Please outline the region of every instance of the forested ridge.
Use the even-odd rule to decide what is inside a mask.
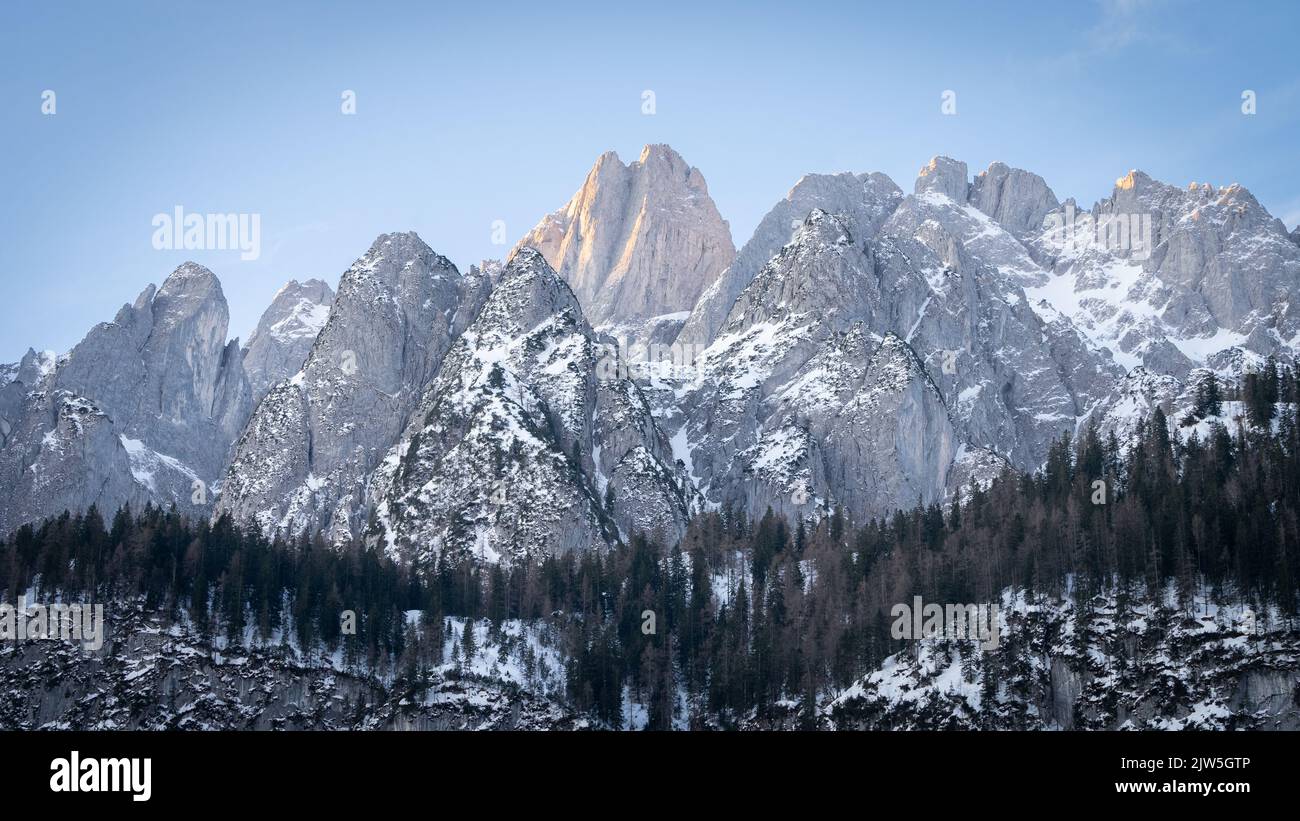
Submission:
[[[1204,379],[1188,416],[1170,421],[1160,409],[1139,424],[1128,449],[1090,427],[1053,445],[1044,469],[1033,476],[1006,472],[985,489],[974,485],[952,506],[920,505],[878,521],[850,522],[838,511],[817,521],[791,523],[770,513],[755,521],[728,509],[696,516],[681,544],[667,549],[645,533],[609,552],[569,553],[507,568],[468,562],[402,567],[364,546],[329,548],[320,538],[271,541],[233,526],[229,518],[193,522],[174,510],[123,508],[106,521],[97,509],[22,528],[0,544],[0,564],[7,603],[37,586],[41,598],[104,602],[139,600],[167,620],[187,619],[205,634],[235,642],[252,639],[342,651],[345,665],[391,676],[393,689],[417,691],[443,662],[443,641],[473,642],[472,634],[445,635],[452,616],[487,621],[495,632],[509,618],[546,622],[561,635],[569,701],[611,726],[624,726],[625,691],[648,708],[650,727],[669,727],[684,695],[693,724],[724,727],[744,716],[764,716],[778,704],[797,704],[806,726],[813,726],[817,699],[847,685],[904,645],[889,638],[890,608],[918,595],[935,602],[989,602],[1008,587],[1083,600],[1102,589],[1149,596],[1173,582],[1181,606],[1191,608],[1194,595],[1276,609],[1288,620],[1296,615],[1300,553],[1300,429],[1296,417],[1297,379],[1288,369],[1272,369],[1231,387]],[[1243,418],[1219,421],[1224,402],[1240,399]],[[1175,435],[1209,417],[1207,437]],[[356,635],[341,631],[342,612],[356,613]],[[403,613],[422,610],[418,633]]]

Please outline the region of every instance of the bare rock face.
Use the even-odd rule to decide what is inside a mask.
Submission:
[[[969,192],[969,202],[1017,237],[1025,237],[1040,231],[1046,215],[1060,206],[1056,196],[1039,175],[1019,169],[1011,168],[1000,162],[993,162],[987,170],[975,177]]]
[[[1097,345],[1106,347],[1126,369],[1138,366],[1184,379],[1193,367],[1212,362],[1230,348],[1239,348],[1259,357],[1274,353],[1287,362],[1295,358],[1300,340],[1300,314],[1292,308],[1300,288],[1300,250],[1280,221],[1272,217],[1244,187],[1234,184],[1224,187],[1194,183],[1183,189],[1157,181],[1136,170],[1117,180],[1112,196],[1083,212],[1069,202],[1050,213],[1041,232],[1030,240],[1030,249],[1050,275],[1030,294],[1050,301]]]
[[[335,295],[327,283],[317,279],[310,279],[303,283],[293,279],[278,292],[258,323],[244,350],[244,362],[256,405],[273,386],[292,376],[301,369],[316,338],[328,318]]]
[[[463,277],[451,262],[433,252],[415,233],[382,235],[342,277],[333,307],[299,374],[273,388],[257,408],[239,443],[216,510],[268,533],[298,534],[324,528],[335,543],[355,536],[362,525],[364,483],[396,439],[455,337],[469,324],[486,293],[486,278],[478,274]]]
[[[737,506],[758,517],[768,508],[792,516],[815,516],[841,505],[857,520],[923,501],[939,501],[946,493],[948,468],[959,441],[943,396],[910,345],[894,328],[914,325],[925,304],[928,287],[918,271],[886,271],[876,243],[859,241],[845,218],[814,209],[785,247],[762,269],[736,301],[720,335],[702,354],[695,378],[683,388],[685,410],[673,442],[709,504]]]
[[[970,188],[966,163],[943,156],[936,156],[920,170],[914,185],[914,194],[919,195],[929,192],[941,194],[958,203],[963,203],[967,201]]]
[[[739,295],[691,380],[656,395],[682,457],[709,503],[738,505],[759,516],[768,506],[791,515],[818,515],[839,505],[857,520],[960,495],[972,480],[985,483],[1008,466],[1029,470],[1041,464],[1051,443],[1108,395],[1120,371],[1061,315],[1029,303],[1022,284],[1047,278],[1019,239],[966,199],[971,190],[963,163],[938,157],[922,170],[913,194],[893,202],[882,220],[874,210],[832,215],[817,208]],[[1005,186],[989,207],[1007,217],[1022,212]],[[667,407],[680,395],[679,411]]]
[[[735,251],[727,224],[710,198],[703,175],[666,145],[647,145],[638,160],[625,166],[613,151],[599,157],[582,186],[564,208],[549,215],[519,241],[515,249],[536,248],[572,287],[591,323],[599,329],[618,324],[630,326],[665,315],[689,312],[702,294],[732,261]]]
[[[227,342],[228,308],[217,277],[200,265],[185,262],[170,275],[159,290],[150,285],[133,304],[123,306],[113,322],[99,324],[70,353],[54,362],[39,361],[30,353],[1,394],[2,412],[14,416],[0,453],[0,531],[66,510],[83,510],[94,504],[109,512],[126,503],[178,504],[182,509],[206,513],[231,454],[231,447],[251,412],[251,393],[237,340]]]
[[[524,247],[513,256],[478,317],[452,347],[403,436],[391,450],[370,483],[371,536],[398,560],[428,562],[440,555],[455,562],[471,556],[492,561],[513,560],[604,546],[640,530],[674,543],[683,534],[688,513],[687,479],[672,463],[671,450],[634,383],[620,376],[616,362],[585,320],[576,298],[538,251]]]
[[[842,173],[838,174],[810,174],[801,178],[761,221],[750,240],[743,246],[730,266],[701,295],[677,337],[679,343],[707,344],[714,339],[736,300],[763,266],[787,243],[812,209],[845,216],[864,240],[873,236],[902,199],[902,193],[890,178],[880,173],[859,174]]]
[[[970,202],[949,195],[973,188],[960,183],[966,164],[939,156],[921,170],[914,195],[906,198],[881,229],[882,259],[901,269],[920,269],[932,295],[907,337],[930,366],[932,376],[943,391],[966,443],[993,451],[1021,470],[1040,466],[1052,440],[1073,429],[1078,419],[1107,394],[1122,371],[1046,300],[1029,298],[1033,288],[1046,282],[1049,276],[1011,232]]]
[[[55,369],[57,358],[53,351],[38,352],[30,348],[19,362],[0,366],[0,450],[9,443],[19,419],[23,415],[28,393],[35,389]]]

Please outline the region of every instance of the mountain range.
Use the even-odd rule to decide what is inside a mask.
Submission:
[[[170,504],[200,519],[227,516],[270,537],[322,533],[331,544],[362,540],[402,562],[428,562],[439,556],[505,562],[614,545],[642,532],[672,544],[698,512],[728,508],[816,520],[839,510],[859,522],[920,503],[947,503],[1004,471],[1041,468],[1054,441],[1093,425],[1124,440],[1137,415],[1157,405],[1177,416],[1207,372],[1237,378],[1270,357],[1292,364],[1300,346],[1300,239],[1240,185],[1174,187],[1134,170],[1117,179],[1112,195],[1087,209],[1057,196],[1039,175],[997,163],[972,177],[964,163],[938,156],[921,168],[909,194],[884,174],[809,174],[779,199],[738,251],[701,174],[667,145],[651,145],[626,166],[613,151],[600,156],[574,196],[523,236],[507,258],[460,270],[413,233],[384,234],[340,277],[336,293],[324,281],[291,282],[278,293],[245,345],[228,338],[229,311],[217,276],[195,262],[182,265],[62,355],[34,351],[0,370],[0,533],[70,510]]]

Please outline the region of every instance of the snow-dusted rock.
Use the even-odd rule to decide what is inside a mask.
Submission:
[[[701,295],[677,337],[677,342],[707,344],[714,339],[736,300],[758,272],[790,239],[805,217],[815,208],[831,213],[845,216],[863,240],[872,237],[902,199],[902,192],[886,175],[878,173],[860,174],[805,174],[764,217],[750,239],[741,249],[732,263]]]
[[[334,297],[333,290],[322,280],[310,279],[302,283],[292,279],[278,292],[250,336],[244,351],[244,360],[255,404],[263,398],[273,385],[291,377],[301,369],[317,336],[327,320]]]
[[[150,285],[133,304],[123,306],[113,322],[98,324],[69,354],[54,362],[28,355],[7,387],[0,414],[14,414],[0,457],[0,532],[42,517],[96,505],[109,512],[126,503],[176,504],[187,510],[206,511],[230,457],[232,443],[248,418],[252,399],[237,340],[227,342],[228,308],[217,277],[200,265],[185,262],[166,279],[159,290]],[[21,401],[15,396],[14,385],[21,385]]]
[[[998,604],[999,642],[996,650],[982,650],[977,639],[927,638],[892,656],[833,698],[820,712],[822,729],[955,730],[1063,730],[1251,730],[1300,728],[1297,674],[1300,670],[1300,644],[1280,613],[1258,618],[1239,606],[1216,606],[1198,595],[1193,617],[1177,606],[1171,591],[1155,598],[1130,589],[1126,603],[1120,605],[1112,591],[1089,602],[1032,597],[1024,591],[1005,590]]]
[[[1015,236],[1024,237],[1041,231],[1044,216],[1061,206],[1055,195],[1040,176],[1020,169],[1012,168],[1001,162],[995,162],[974,178],[969,193],[970,204],[989,216]]]
[[[342,276],[332,310],[298,375],[274,387],[258,407],[240,440],[216,509],[268,532],[300,533],[324,528],[335,542],[356,535],[363,523],[364,483],[397,439],[428,380],[432,378],[453,340],[475,315],[489,284],[485,275],[462,276],[451,262],[433,252],[415,233],[384,234]]]
[[[1087,211],[1078,211],[1071,201],[1049,214],[1043,231],[1030,246],[1052,276],[1029,291],[1034,299],[1045,299],[1067,316],[1096,344],[1108,347],[1120,364],[1130,368],[1139,364],[1179,377],[1228,348],[1239,346],[1262,356],[1273,352],[1288,361],[1294,359],[1300,339],[1300,314],[1292,307],[1300,290],[1300,248],[1245,188],[1235,184],[1223,188],[1194,183],[1183,189],[1156,181],[1136,170],[1117,180],[1113,195]]]
[[[395,559],[428,561],[441,553],[457,560],[470,555],[491,561],[512,560],[603,546],[638,529],[675,542],[684,530],[687,514],[686,478],[672,465],[669,447],[635,385],[623,377],[584,318],[576,296],[535,249],[517,250],[477,318],[453,345],[407,428],[371,481],[369,496],[373,512],[369,532]]]

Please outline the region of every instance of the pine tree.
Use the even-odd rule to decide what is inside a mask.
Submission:
[[[1197,417],[1202,418],[1206,416],[1217,416],[1221,414],[1221,403],[1222,399],[1220,387],[1216,374],[1212,371],[1207,371],[1203,378],[1197,383],[1194,405],[1194,410]]]
[[[474,618],[465,619],[460,642],[464,660],[465,666],[469,668],[472,665],[477,654],[477,645],[475,633]]]

